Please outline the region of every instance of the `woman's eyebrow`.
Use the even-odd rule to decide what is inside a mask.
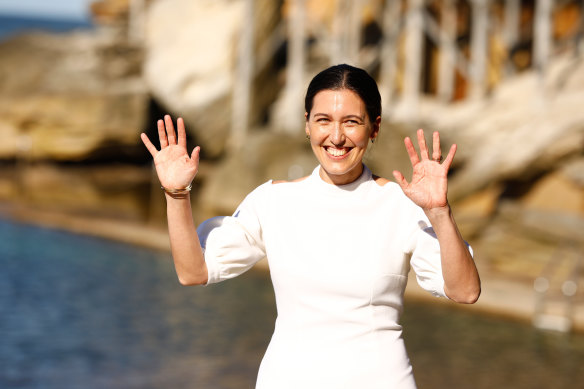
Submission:
[[[343,119],[355,118],[360,120],[363,121],[364,121],[364,116],[361,116],[353,114],[351,114],[343,116]],[[317,113],[313,114],[313,117],[321,116],[325,117],[329,117],[331,115],[324,113]]]
[[[344,119],[355,118],[361,120],[359,121],[364,121],[364,116],[355,115],[353,114],[349,114],[351,115],[347,115],[343,117]]]

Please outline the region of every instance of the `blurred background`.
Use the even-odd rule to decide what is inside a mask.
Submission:
[[[166,113],[186,119],[189,147],[202,146],[202,159],[192,198],[196,222],[215,215],[230,214],[247,193],[268,179],[293,179],[309,174],[317,163],[303,134],[303,96],[310,78],[330,64],[347,63],[364,68],[377,79],[383,99],[383,125],[378,140],[368,151],[366,162],[374,173],[390,178],[392,170],[410,171],[402,140],[420,128],[441,131],[444,150],[453,142],[459,146],[450,179],[449,196],[464,237],[473,245],[483,284],[483,293],[477,305],[463,308],[431,300],[411,281],[406,292],[405,337],[420,388],[534,388],[579,387],[584,379],[584,113],[584,0],[149,0],[1,0],[0,11],[0,388],[158,388],[162,387],[251,388],[274,324],[275,308],[266,264],[227,284],[205,288],[178,287],[168,252],[164,197],[139,134],[143,131],[156,140],[155,122]]]

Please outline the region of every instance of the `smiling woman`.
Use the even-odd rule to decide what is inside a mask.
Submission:
[[[433,295],[464,303],[475,303],[480,293],[480,280],[470,251],[459,233],[447,200],[447,174],[457,148],[453,146],[442,163],[439,134],[434,132],[431,158],[422,129],[417,132],[418,152],[409,138],[404,141],[413,169],[412,179],[408,182],[399,171],[393,171],[397,184],[373,174],[362,162],[369,140],[373,141],[379,132],[381,117],[381,103],[376,83],[364,70],[347,65],[339,65],[323,70],[310,82],[305,102],[306,131],[319,164],[310,176],[291,182],[266,182],[246,197],[232,216],[211,218],[195,230],[190,203],[191,183],[198,171],[199,147],[187,153],[184,121],[178,118],[178,135],[170,116],[158,121],[159,151],[143,133],[142,140],[154,158],[157,173],[166,195],[169,232],[175,266],[180,282],[185,285],[210,284],[236,277],[267,256],[275,292],[278,315],[274,332],[258,373],[256,388],[386,388],[411,389],[416,387],[402,337],[400,318],[403,307],[403,296],[410,268],[414,269],[419,284]]]

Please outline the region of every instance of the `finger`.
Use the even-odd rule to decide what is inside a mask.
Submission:
[[[429,159],[429,154],[424,135],[424,131],[420,128],[417,132],[417,136],[420,152],[420,156],[422,160],[425,160]]]
[[[410,159],[412,166],[420,162],[420,160],[418,155],[413,144],[413,143],[409,137],[406,137],[404,140],[405,147]]]
[[[191,154],[191,159],[194,163],[195,165],[195,177],[198,173],[199,165],[199,161],[200,147],[198,146],[196,146],[193,150]]]
[[[433,134],[433,150],[432,159],[437,162],[440,163],[442,160],[442,156],[441,149],[439,132],[435,131]]]
[[[193,149],[191,156],[191,159],[197,163],[198,163],[199,159],[200,152],[200,148],[201,147],[197,146]]]
[[[164,120],[165,118],[166,132],[167,136],[169,145],[175,145],[176,143],[176,139],[173,122],[171,116],[166,114]]]
[[[186,149],[187,144],[186,137],[186,131],[184,121],[183,119],[179,117],[177,120],[177,122],[178,144]]]
[[[151,142],[148,137],[145,133],[141,133],[141,139],[148,150],[152,156],[153,157],[155,157],[158,151],[155,147]]]
[[[457,145],[455,144],[453,144],[450,149],[448,154],[443,164],[447,170],[449,170],[452,163],[457,149]]]
[[[168,145],[168,141],[164,125],[164,121],[162,120],[158,120],[157,123],[158,132],[161,149],[167,147]]]
[[[408,184],[405,178],[402,173],[396,170],[395,169],[392,173],[397,183],[404,191],[407,186]]]

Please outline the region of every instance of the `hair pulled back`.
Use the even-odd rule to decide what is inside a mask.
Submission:
[[[381,116],[381,97],[376,82],[365,70],[345,64],[341,64],[327,68],[316,75],[311,81],[307,89],[305,100],[305,111],[310,115],[315,95],[319,92],[325,90],[339,90],[346,89],[354,92],[363,100],[370,121],[375,121],[377,117]]]

